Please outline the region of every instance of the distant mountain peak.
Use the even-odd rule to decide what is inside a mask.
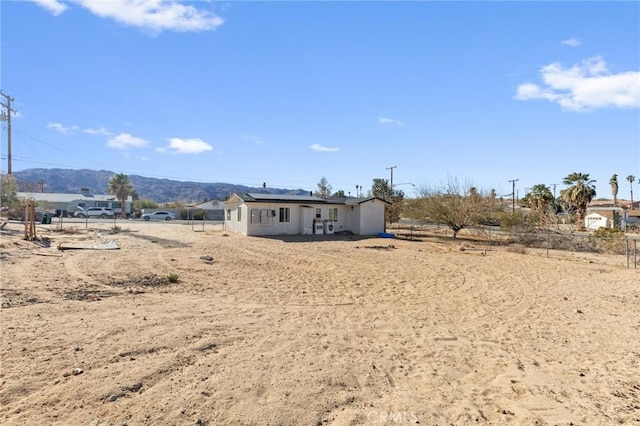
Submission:
[[[224,200],[233,193],[252,192],[265,192],[264,187],[252,187],[236,184],[180,181],[168,179],[152,178],[137,175],[129,174],[129,179],[140,198],[145,199],[150,199],[158,203],[179,202],[190,203],[201,202],[207,200]],[[81,193],[81,188],[96,194],[108,194],[108,180],[117,173],[105,170],[44,168],[33,168],[12,173],[14,177],[18,182],[20,192],[29,192],[72,193]],[[309,191],[301,189],[292,190],[290,189],[268,188],[268,193],[300,195],[308,194]]]

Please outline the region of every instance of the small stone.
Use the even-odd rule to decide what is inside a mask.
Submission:
[[[110,402],[114,402],[117,401],[118,397],[118,395],[114,394],[110,396],[109,400]]]
[[[208,255],[202,255],[204,256],[200,256],[200,259],[207,261],[212,261],[215,259],[212,256]]]
[[[83,373],[83,370],[80,368],[76,368],[74,369],[73,370],[73,375],[79,375]]]

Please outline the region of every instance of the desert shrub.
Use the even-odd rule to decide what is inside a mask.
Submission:
[[[171,274],[167,276],[167,279],[169,283],[177,283],[179,280],[179,278],[177,274]]]
[[[589,239],[582,236],[555,233],[539,230],[530,230],[532,231],[512,235],[510,239],[512,244],[520,244],[526,247],[533,248],[546,248],[558,250],[565,250],[579,252],[597,252],[601,250],[592,243]]]
[[[510,244],[510,245],[506,247],[506,251],[513,253],[522,254],[524,254],[523,255],[527,253],[527,249],[524,245],[515,243],[516,244]]]
[[[539,216],[533,215],[527,215],[520,211],[514,212],[503,212],[500,218],[500,228],[502,231],[515,232],[531,232],[535,230],[536,226],[539,222]]]
[[[616,228],[598,228],[588,238],[591,244],[595,247],[604,252],[618,254],[624,254],[626,249],[626,241],[624,232]]]

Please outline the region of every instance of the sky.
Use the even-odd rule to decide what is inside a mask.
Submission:
[[[35,168],[91,169],[177,180],[316,190],[322,176],[333,188],[355,196],[358,186],[367,191],[376,177],[390,180],[409,197],[417,196],[421,188],[441,185],[452,179],[510,197],[513,179],[520,198],[536,183],[561,191],[563,178],[573,172],[587,173],[596,181],[597,197],[611,198],[609,178],[618,173],[620,198],[629,198],[628,174],[640,178],[640,3],[635,1],[581,2],[277,1],[72,0],[1,1],[0,6],[0,85],[4,94],[12,97],[12,171]],[[7,122],[2,128],[1,171],[7,173]],[[640,196],[637,180],[633,192]]]

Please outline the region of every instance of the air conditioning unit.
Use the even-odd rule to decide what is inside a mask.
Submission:
[[[313,233],[317,235],[320,235],[324,233],[324,226],[323,222],[319,221],[315,221],[314,224]]]
[[[335,224],[331,221],[325,221],[324,224],[323,229],[324,227],[324,234],[334,234],[335,230]]]

